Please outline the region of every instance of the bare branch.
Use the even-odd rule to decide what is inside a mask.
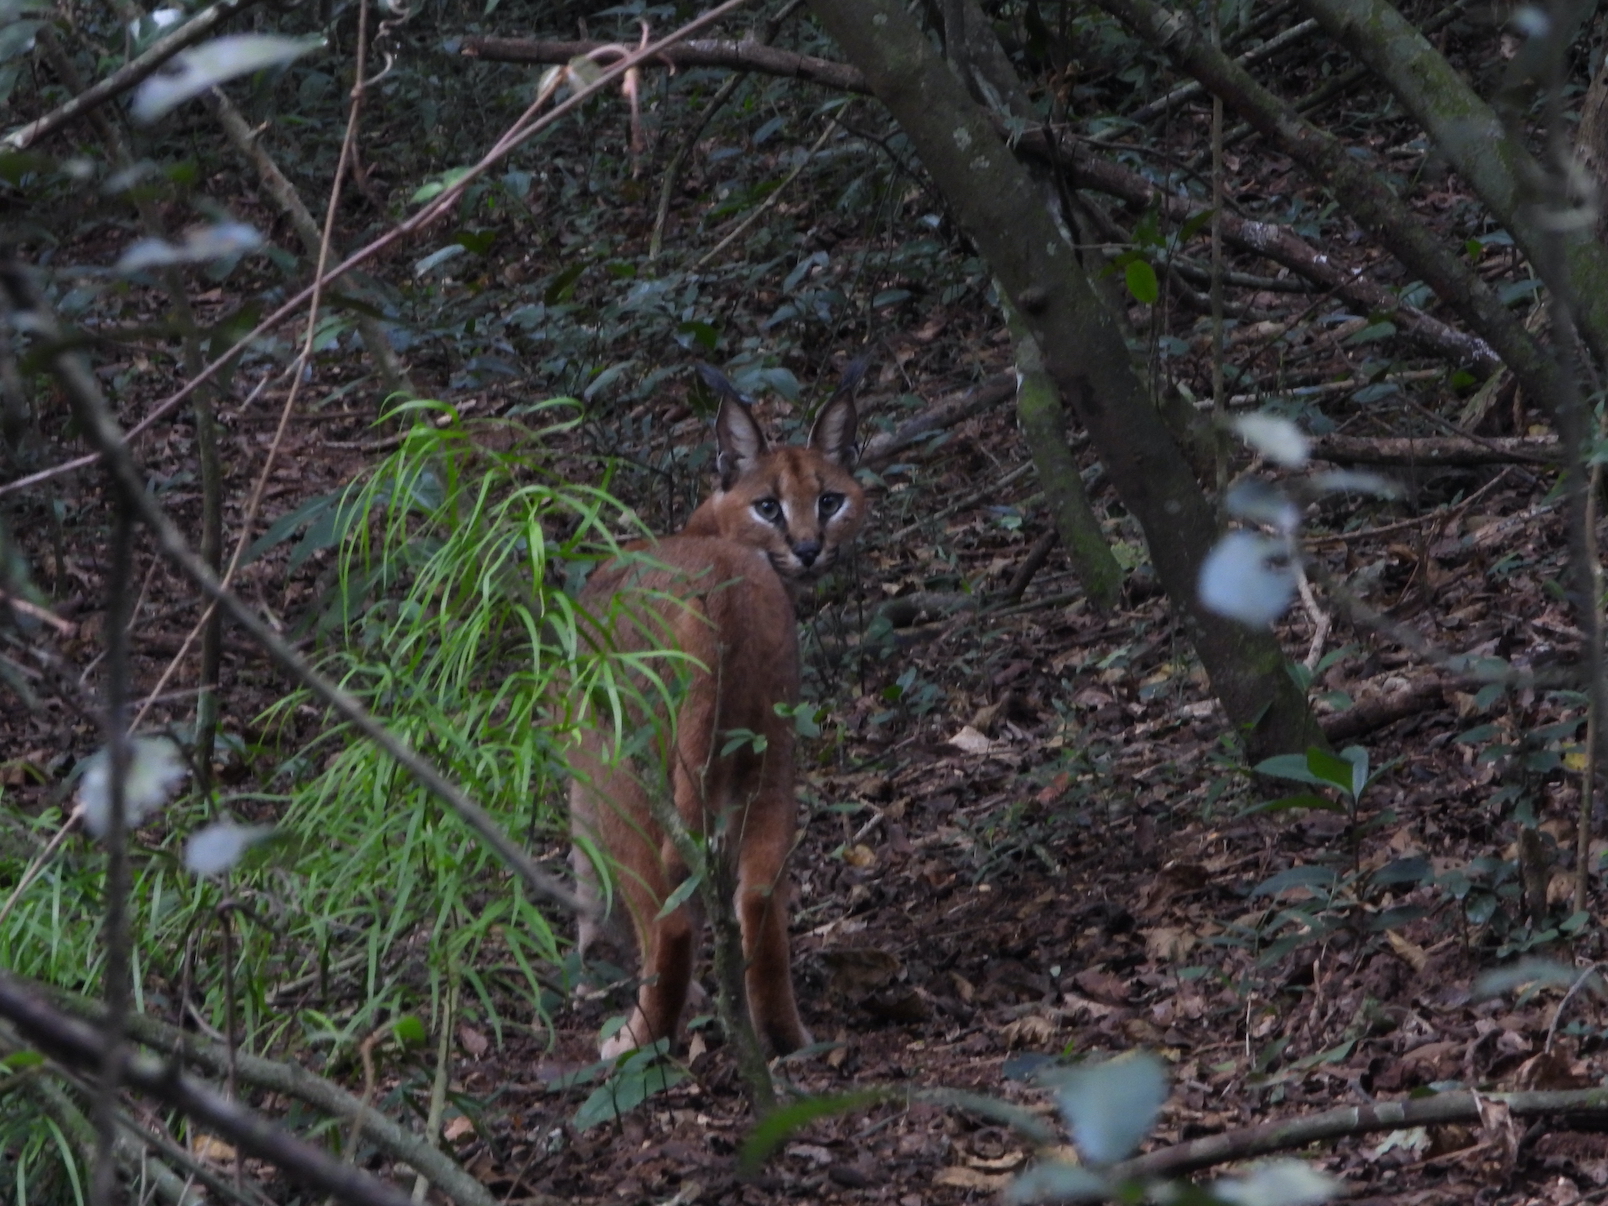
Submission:
[[[48,114],[13,131],[0,140],[0,149],[24,150],[46,135],[90,113],[106,102],[136,86],[178,53],[204,38],[229,18],[253,6],[259,0],[221,0],[173,32],[159,39],[142,54],[85,91],[75,96]]]
[[[352,1206],[411,1206],[411,1199],[398,1189],[338,1160],[267,1121],[256,1113],[234,1103],[152,1056],[126,1055],[120,1062],[120,1081],[181,1112],[250,1155],[273,1163],[298,1183]],[[105,1047],[97,1030],[62,1014],[20,987],[8,974],[0,973],[0,1015],[10,1020],[22,1036],[46,1055],[77,1071],[93,1070],[105,1057]]]
[[[636,67],[746,4],[748,0],[726,0],[658,41],[611,64],[591,84],[574,92],[538,119],[533,107],[466,173],[411,218],[397,225],[294,294],[182,387],[151,409],[127,434],[130,439],[144,433],[231,364],[264,335],[301,310],[317,290],[323,289],[397,244],[432,226],[435,222],[453,212],[469,187],[511,152],[607,88]],[[0,495],[28,488],[60,475],[93,465],[99,456],[92,453],[0,486]]]

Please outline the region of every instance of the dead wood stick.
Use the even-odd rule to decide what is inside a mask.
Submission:
[[[1362,700],[1346,711],[1319,718],[1320,726],[1329,740],[1337,745],[1342,742],[1353,741],[1366,734],[1429,710],[1444,708],[1444,693],[1456,684],[1442,679],[1433,679],[1414,684],[1399,691]]]
[[[859,464],[878,469],[892,461],[895,455],[929,434],[948,428],[1014,397],[1017,386],[1014,372],[1006,372],[991,377],[971,389],[941,400],[919,414],[904,422],[892,432],[878,435],[869,441],[861,454]]]
[[[1289,46],[1305,39],[1318,31],[1318,21],[1309,18],[1275,35],[1256,47],[1237,56],[1235,61],[1248,67],[1273,56]],[[1197,80],[1191,80],[1136,110],[1128,119],[1132,124],[1141,125],[1204,92],[1204,88]],[[1112,125],[1110,134],[1095,136],[1096,140],[1103,141],[1119,136],[1126,131],[1124,127]]]
[[[1279,1120],[1226,1132],[1154,1151],[1111,1167],[1107,1172],[1112,1182],[1176,1177],[1229,1162],[1297,1148],[1313,1143],[1379,1132],[1425,1126],[1480,1123],[1476,1093],[1452,1092],[1426,1098],[1338,1108],[1307,1117]],[[1598,1087],[1584,1090],[1493,1093],[1477,1095],[1505,1104],[1514,1117],[1539,1118],[1551,1115],[1600,1118],[1608,1115],[1608,1089]]]
[[[749,41],[700,39],[685,41],[645,62],[641,66],[667,65],[673,68],[700,66],[721,67],[803,80],[854,93],[867,94],[871,91],[859,69],[833,60],[803,55]],[[562,64],[591,54],[612,44],[592,41],[557,41],[488,37],[464,37],[459,44],[459,54],[494,61],[535,64]]]
[[[1027,587],[1046,562],[1059,538],[1057,530],[1053,526],[1041,535],[1031,548],[1023,562],[1017,570],[997,603],[1001,606],[1009,606],[1019,602]]]
[[[1560,444],[1553,437],[1478,439],[1454,436],[1436,437],[1388,437],[1372,438],[1331,435],[1314,438],[1310,452],[1314,458],[1341,464],[1420,466],[1448,465],[1453,466],[1501,465],[1517,462],[1547,465],[1559,465],[1564,457]]]

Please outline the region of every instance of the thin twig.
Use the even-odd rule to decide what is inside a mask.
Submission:
[[[178,53],[206,36],[225,20],[253,6],[258,0],[223,0],[156,41],[143,53],[98,83],[70,99],[55,110],[0,138],[0,146],[7,150],[23,150],[42,137],[92,112],[101,105],[140,83]]]
[[[701,256],[693,265],[693,271],[699,270],[732,244],[775,205],[794,181],[803,173],[838,127],[830,119],[825,128],[805,156],[765,199],[712,248]]]

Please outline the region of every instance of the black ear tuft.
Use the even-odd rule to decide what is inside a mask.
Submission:
[[[698,362],[695,366],[698,373],[708,388],[723,402],[730,399],[745,405],[751,405],[751,400],[742,395],[728,378],[706,363]]]
[[[853,395],[869,364],[868,357],[855,360],[846,368],[834,393],[818,413],[807,442],[830,461],[845,469],[852,468],[858,456],[855,440],[857,425],[857,410]]]

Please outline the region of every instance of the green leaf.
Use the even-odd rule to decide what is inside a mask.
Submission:
[[[1177,243],[1181,245],[1191,239],[1211,221],[1215,212],[1214,208],[1198,212],[1187,219],[1180,229],[1177,236]]]
[[[696,891],[702,880],[702,874],[692,874],[682,881],[670,894],[665,900],[657,915],[656,920],[662,919],[674,912]]]
[[[475,255],[484,256],[496,240],[498,232],[494,228],[475,231],[465,229],[455,232],[452,236],[452,241]]]
[[[583,1131],[604,1122],[612,1120],[635,1108],[650,1097],[666,1091],[688,1079],[688,1071],[660,1057],[667,1044],[667,1040],[661,1040],[653,1046],[631,1053],[610,1078],[590,1095],[577,1111],[572,1121],[574,1128]]]
[[[1159,286],[1155,270],[1146,260],[1134,259],[1125,267],[1125,280],[1129,291],[1136,300],[1147,305],[1154,305],[1159,296]]]
[[[392,1024],[392,1032],[403,1047],[421,1047],[428,1041],[428,1031],[421,1019],[414,1014],[404,1014],[395,1019]]]
[[[1284,754],[1269,758],[1258,764],[1252,769],[1255,773],[1316,786],[1332,786],[1332,780],[1321,778],[1314,773],[1309,766],[1307,756],[1300,754]]]
[[[565,268],[556,275],[545,291],[543,297],[544,304],[552,306],[567,300],[573,295],[577,282],[588,266],[583,262]]]
[[[442,173],[426,181],[410,198],[411,203],[421,203],[431,200],[457,184],[469,174],[472,168],[468,166],[461,166]]]
[[[217,38],[179,53],[163,72],[148,77],[139,85],[131,109],[132,117],[142,125],[154,122],[176,106],[216,85],[245,74],[286,64],[323,46],[323,38],[292,38],[274,35],[236,34]]]
[[[1320,749],[1314,748],[1308,750],[1306,757],[1308,768],[1318,782],[1333,786],[1353,797],[1358,793],[1354,786],[1355,764],[1348,758],[1336,756]]]
[[[1503,995],[1515,989],[1531,984],[1546,984],[1564,987],[1571,986],[1580,974],[1579,970],[1554,960],[1538,958],[1527,958],[1507,967],[1493,969],[1481,974],[1475,981],[1473,996],[1476,1001]],[[1601,996],[1604,986],[1598,976],[1588,983]]]
[[[872,1088],[843,1094],[807,1097],[771,1112],[753,1129],[742,1146],[738,1167],[741,1172],[750,1172],[756,1169],[784,1142],[801,1128],[818,1119],[850,1113],[878,1104],[896,1095],[890,1089]]]
[[[1349,746],[1340,751],[1340,758],[1351,765],[1351,775],[1349,793],[1354,800],[1360,798],[1371,781],[1369,755],[1365,748],[1358,746]],[[1380,770],[1388,769],[1388,764]]]
[[[693,343],[707,352],[714,352],[718,342],[718,330],[712,324],[697,320],[687,320],[679,324],[676,329],[678,334],[689,335]]]
[[[738,728],[727,731],[727,739],[720,752],[720,757],[726,757],[745,745],[751,746],[755,753],[763,753],[769,743],[765,735],[746,729]]]
[[[1379,886],[1391,886],[1405,884],[1424,884],[1432,881],[1434,877],[1433,867],[1427,858],[1420,855],[1397,858],[1375,871],[1369,879],[1373,884]]]
[[[240,563],[241,568],[248,565],[278,544],[285,540],[302,526],[320,517],[339,501],[343,492],[336,492],[311,499],[275,521],[247,550]]]

